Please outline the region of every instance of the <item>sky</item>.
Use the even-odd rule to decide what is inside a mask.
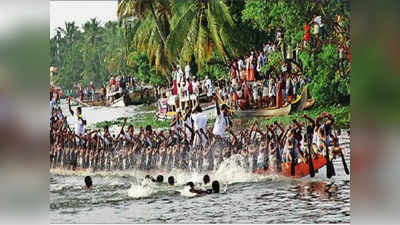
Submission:
[[[100,21],[102,26],[109,21],[117,21],[117,1],[50,1],[50,36],[54,36],[56,32],[56,27],[65,27],[65,22],[70,22],[75,21],[75,24],[80,27],[85,23],[92,18],[96,18]]]

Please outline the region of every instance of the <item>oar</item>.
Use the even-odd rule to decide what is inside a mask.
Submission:
[[[295,160],[293,151],[292,149],[290,153],[291,157],[291,176],[295,176]]]
[[[342,160],[342,161],[344,168],[346,174],[349,175],[349,170],[346,162],[344,156],[342,149],[340,147],[340,153]],[[334,130],[335,134],[335,136],[338,142],[338,140],[336,130]],[[338,143],[337,143],[338,145],[340,144]]]
[[[305,121],[306,133],[308,149],[308,158],[309,172],[311,177],[314,177],[315,175],[315,173],[312,160],[311,153],[312,149],[311,151],[310,138],[310,137],[307,131],[307,121],[308,120],[304,119]]]
[[[332,161],[330,161],[331,170],[332,176],[336,176],[335,167],[334,169],[333,158]]]
[[[330,164],[331,164],[331,162],[329,158],[329,149],[326,143],[326,141],[324,141],[325,151],[326,155],[325,153],[326,164],[327,172],[327,177],[330,178],[332,177],[332,168]],[[326,137],[325,127],[324,129],[324,133],[325,137]]]
[[[277,171],[280,172],[282,171],[281,166],[281,159],[280,150],[280,146],[277,139],[277,136],[274,129],[274,135],[276,143],[276,148],[275,152],[277,160]]]

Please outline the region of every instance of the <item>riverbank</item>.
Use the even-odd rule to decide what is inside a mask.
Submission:
[[[350,110],[350,106],[331,106],[329,107],[312,108],[312,109],[294,113],[287,116],[279,116],[271,118],[264,119],[260,118],[254,118],[256,117],[242,119],[241,124],[246,124],[247,127],[253,123],[255,119],[258,119],[260,125],[264,127],[268,124],[274,123],[276,121],[285,125],[292,123],[292,120],[295,119],[300,122],[304,121],[303,115],[305,114],[310,117],[314,119],[322,112],[326,112],[331,114],[335,120],[335,127],[339,129],[346,129],[350,128],[350,116],[351,118]]]
[[[335,120],[335,127],[342,129],[348,129],[350,126],[350,106],[343,106],[337,107],[331,106],[333,107],[323,107],[299,112],[285,116],[279,116],[271,118],[250,117],[242,118],[236,118],[234,122],[235,126],[242,127],[249,127],[254,121],[256,119],[258,120],[260,125],[264,127],[266,124],[270,124],[276,121],[285,125],[286,125],[292,122],[292,119],[296,119],[298,121],[304,121],[303,114],[306,114],[310,117],[315,119],[321,112],[326,112],[332,114]],[[168,129],[170,126],[170,120],[159,120],[155,119],[155,106],[151,105],[147,106],[142,105],[138,113],[132,116],[127,119],[126,127],[132,124],[136,128],[143,127],[150,125],[156,129]],[[118,127],[122,126],[124,117],[120,117],[114,120],[104,121],[94,124],[94,128],[102,129],[107,125],[110,127],[114,126]],[[213,126],[215,119],[209,119],[207,125],[209,126]]]

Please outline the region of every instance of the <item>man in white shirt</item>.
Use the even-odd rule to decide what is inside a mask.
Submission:
[[[228,108],[226,104],[223,104],[221,107],[221,111],[220,109],[217,96],[216,98],[215,96],[216,107],[216,111],[217,115],[215,123],[214,122],[213,134],[222,138],[225,137],[225,133],[226,129],[228,126],[232,126],[232,122],[230,118]]]
[[[186,77],[185,81],[186,80],[190,78],[190,66],[188,62],[187,63],[185,67],[185,79]]]
[[[206,78],[206,83],[207,93],[207,97],[211,97],[213,94],[213,88],[211,80],[207,77],[209,76],[204,77]]]
[[[183,78],[184,74],[180,66],[181,65],[177,65],[177,70],[178,68],[177,75],[177,83],[179,84],[183,82]]]
[[[198,79],[197,81],[197,77],[194,77],[194,81],[192,83],[193,91],[196,96],[197,97],[198,97],[200,93],[199,92],[200,85]]]
[[[193,144],[193,147],[195,147],[201,144],[204,148],[206,142],[206,138],[204,134],[206,131],[206,127],[208,119],[208,117],[206,114],[202,113],[202,110],[200,106],[198,106],[194,109],[194,113],[191,116],[193,120],[194,129],[195,133],[200,133],[201,135],[201,137],[197,134],[195,136]]]
[[[70,98],[68,98],[68,102],[69,110],[72,116],[74,117],[75,121],[75,134],[78,136],[82,136],[84,133],[85,126],[86,124],[86,119],[85,121],[82,115],[82,111],[81,107],[77,107],[77,109],[76,114],[72,109],[70,103]]]

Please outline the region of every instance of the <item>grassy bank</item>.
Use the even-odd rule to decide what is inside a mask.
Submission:
[[[300,122],[304,120],[303,115],[306,114],[310,117],[314,119],[322,112],[326,112],[332,114],[335,120],[335,128],[350,128],[350,106],[344,106],[336,107],[332,106],[330,107],[314,108],[310,110],[298,112],[287,116],[279,116],[271,118],[265,119],[261,118],[257,118],[260,125],[265,126],[265,124],[270,124],[276,121],[285,125],[286,125],[292,122],[292,119],[295,119]],[[237,121],[241,124],[245,124],[245,125],[249,126],[253,123],[256,118],[252,117],[250,118],[242,118]]]
[[[137,115],[134,117],[129,117],[127,120],[125,127],[127,127],[132,124],[135,128],[143,127],[144,129],[147,125],[151,125],[154,128],[164,128],[169,127],[170,123],[170,121],[160,121],[155,119],[154,114],[155,113],[145,113]],[[103,128],[107,125],[110,127],[115,125],[118,126],[122,126],[124,118],[120,117],[115,120],[111,121],[106,121],[100,122],[95,124],[95,127],[98,128],[102,129]]]

